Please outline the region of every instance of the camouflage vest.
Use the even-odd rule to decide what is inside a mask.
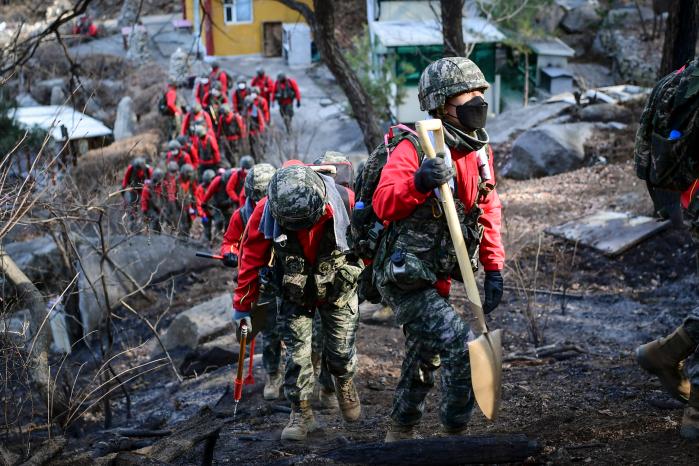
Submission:
[[[272,242],[275,259],[275,272],[277,277],[281,277],[280,282],[283,298],[306,308],[313,308],[318,301],[336,301],[340,292],[333,285],[338,271],[346,262],[345,254],[337,248],[332,219],[326,222],[321,240],[316,263],[312,264],[306,259],[303,249],[296,236],[296,232],[282,229],[282,234]]]
[[[377,253],[375,274],[379,285],[390,283],[404,290],[420,289],[434,284],[437,280],[451,277],[461,280],[456,254],[441,203],[436,197],[430,196],[424,203],[418,206],[411,215],[390,225]],[[482,211],[476,204],[468,211],[455,192],[454,199],[460,224],[474,271],[478,268],[479,248],[484,229],[478,221]]]
[[[275,97],[278,101],[292,99],[295,97],[295,92],[288,80],[287,80],[280,84],[275,93]]]

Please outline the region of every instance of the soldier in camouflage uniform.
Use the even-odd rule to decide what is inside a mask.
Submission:
[[[487,146],[488,136],[484,129],[487,109],[482,92],[489,87],[478,67],[465,57],[451,57],[438,60],[424,69],[419,82],[419,96],[421,109],[442,120],[449,152],[434,159],[424,158],[422,151],[408,137],[396,146],[382,171],[372,202],[375,213],[385,222],[390,222],[374,261],[375,282],[383,298],[393,309],[406,337],[406,351],[400,379],[394,396],[390,428],[386,436],[386,442],[415,437],[415,427],[421,419],[426,396],[434,384],[434,373],[441,365],[441,395],[440,418],[444,432],[457,435],[466,428],[474,402],[472,391],[467,343],[469,327],[448,301],[451,277],[460,279],[456,257],[444,214],[437,196],[437,187],[448,181],[452,187],[457,210],[472,261],[476,266],[478,257],[485,270],[485,313],[491,312],[499,305],[503,290],[504,250],[501,239],[501,205],[494,187],[492,153]]]
[[[282,434],[283,440],[302,440],[316,427],[310,401],[313,390],[313,370],[311,360],[311,345],[313,314],[319,312],[323,326],[323,363],[334,377],[336,395],[343,418],[347,421],[355,421],[359,418],[361,407],[353,379],[357,362],[355,335],[358,322],[358,302],[356,287],[361,265],[350,261],[346,254],[348,249],[346,234],[351,204],[343,202],[343,187],[335,184],[332,178],[317,174],[307,166],[293,165],[278,170],[271,180],[267,196],[256,205],[242,239],[238,282],[234,297],[234,319],[239,327],[243,322],[250,328],[249,308],[259,297],[260,271],[273,261],[274,275],[282,296],[282,305],[278,316],[287,353],[284,386],[285,395],[292,405],[290,419]]]

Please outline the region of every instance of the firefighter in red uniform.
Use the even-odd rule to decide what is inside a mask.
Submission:
[[[237,158],[243,148],[243,142],[247,136],[245,123],[242,116],[237,112],[231,109],[230,105],[222,105],[217,128],[217,138],[223,142],[225,149],[225,155],[227,159],[232,166],[237,165]]]
[[[166,164],[173,161],[177,163],[180,167],[185,164],[193,165],[191,157],[182,147],[182,146],[178,140],[175,139],[168,142],[168,151],[166,155]]]
[[[197,156],[199,173],[202,174],[205,169],[217,169],[221,161],[219,147],[214,134],[212,131],[203,126],[196,126],[196,139],[193,138],[193,142],[196,147],[196,152]]]
[[[160,110],[162,115],[168,118],[168,133],[173,138],[178,135],[182,125],[183,113],[182,107],[183,103],[177,92],[177,86],[175,81],[172,80],[168,82],[168,86],[164,98],[165,107]],[[160,104],[162,107],[162,102]]]
[[[213,130],[213,124],[210,115],[205,111],[200,103],[195,103],[192,108],[192,110],[185,115],[182,123],[181,130],[181,135],[190,135],[194,134],[195,126],[203,123],[208,129]]]
[[[249,170],[253,168],[254,164],[254,160],[251,156],[247,155],[241,158],[239,167],[233,170],[230,178],[226,186],[226,190],[230,199],[233,201],[237,208],[243,206],[245,202],[246,192],[244,188],[245,181]]]
[[[229,196],[226,187],[231,177],[232,173],[231,168],[223,171],[220,175],[214,177],[207,189],[201,204],[212,208],[214,218],[209,220],[213,221],[218,230],[224,230],[230,222],[231,217],[236,208],[236,206],[233,201]]]
[[[297,84],[295,80],[287,77],[284,73],[279,73],[273,89],[273,100],[278,102],[280,109],[280,113],[284,121],[287,131],[290,132],[291,126],[291,121],[293,117],[293,101],[297,100],[297,107],[300,107],[301,103],[301,95]]]
[[[172,161],[167,164],[167,170],[164,177],[163,182],[164,208],[160,221],[174,228],[177,224],[178,211],[177,206],[177,196],[179,176],[179,167],[177,163]]]
[[[270,77],[265,73],[264,69],[261,68],[257,70],[256,75],[251,81],[251,87],[257,87],[261,96],[265,99],[268,104],[271,104],[273,94],[274,82],[271,77]]]
[[[220,68],[220,64],[217,60],[211,63],[211,70],[209,76],[209,82],[214,83],[218,82],[220,85],[220,91],[224,97],[227,95],[229,87],[228,78],[227,73]]]
[[[245,98],[245,107],[243,115],[245,120],[248,131],[249,144],[252,155],[255,159],[262,159],[264,155],[264,141],[263,136],[266,126],[265,116],[263,111],[251,96]]]
[[[253,86],[251,96],[253,100],[253,104],[257,106],[257,107],[261,109],[264,116],[265,121],[268,125],[270,122],[270,115],[268,102],[259,92],[259,88]]]
[[[163,182],[164,174],[161,169],[157,168],[152,173],[151,179],[147,180],[144,186],[141,199],[141,209],[150,229],[157,232],[161,231],[161,218],[164,213],[164,189]]]
[[[210,87],[210,83],[208,78],[197,78],[194,89],[194,95],[195,103],[198,103],[199,105],[203,105],[203,100],[205,96],[209,91]]]
[[[243,112],[245,98],[249,95],[250,91],[245,80],[244,79],[240,79],[237,84],[235,89],[233,89],[231,99],[232,105],[235,110],[241,113]]]
[[[188,237],[193,222],[197,215],[204,216],[196,194],[197,190],[196,173],[191,164],[183,164],[180,168],[177,190],[177,219],[176,226],[178,234]]]
[[[204,201],[208,188],[216,175],[214,170],[208,169],[203,172],[200,183],[196,186],[195,194],[197,201],[197,207],[204,229],[204,237],[207,242],[210,242],[212,238],[212,223],[213,215],[211,209],[206,205]]]
[[[134,219],[140,199],[144,185],[147,179],[151,177],[153,169],[147,165],[145,159],[141,157],[136,157],[127,168],[122,181],[122,196],[131,219]]]

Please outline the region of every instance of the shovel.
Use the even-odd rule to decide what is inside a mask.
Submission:
[[[468,343],[472,381],[472,385],[476,400],[483,414],[489,419],[494,419],[498,413],[501,399],[502,361],[501,330],[488,331],[486,322],[474,276],[450,187],[446,182],[439,187],[442,199],[442,203],[467,295],[468,306],[476,319],[473,330],[481,336]],[[444,134],[441,119],[431,119],[417,122],[416,127],[422,148],[428,158],[436,158],[436,153],[428,135],[429,130],[434,133],[437,149],[440,153],[445,152]]]

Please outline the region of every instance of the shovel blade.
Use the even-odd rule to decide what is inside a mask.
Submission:
[[[472,385],[476,401],[483,414],[489,419],[494,419],[498,413],[501,399],[502,363],[501,330],[494,330],[480,336],[476,339],[468,343],[470,364],[471,364]]]

